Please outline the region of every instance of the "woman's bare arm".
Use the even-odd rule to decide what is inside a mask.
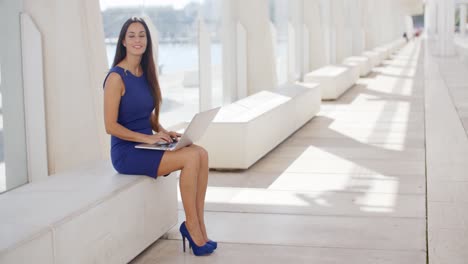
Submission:
[[[123,95],[125,87],[121,78],[117,73],[111,73],[107,79],[105,84],[104,93],[104,117],[106,132],[111,135],[115,136],[121,139],[128,141],[152,144],[153,143],[163,140],[167,141],[171,141],[169,137],[166,135],[159,134],[155,135],[148,135],[132,131],[117,123],[119,107],[122,94]]]
[[[169,132],[165,129],[164,128],[161,124],[156,122],[156,118],[154,110],[151,114],[151,119],[152,127],[155,132],[162,132],[167,134]]]

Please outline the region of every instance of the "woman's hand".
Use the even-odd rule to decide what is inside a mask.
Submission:
[[[144,142],[148,144],[162,143],[166,142],[169,143],[174,142],[169,134],[163,132],[159,132],[159,133],[151,135],[148,135],[147,142]]]
[[[181,133],[178,133],[174,131],[170,131],[166,133],[174,140],[177,141],[179,137],[183,136],[182,135]]]

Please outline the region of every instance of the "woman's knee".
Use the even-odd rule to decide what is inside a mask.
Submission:
[[[207,163],[208,161],[208,154],[207,150],[202,147],[197,145],[193,145],[194,148],[197,149],[200,159],[200,161]]]
[[[199,151],[197,149],[189,147],[190,148],[186,148],[185,153],[185,159],[184,163],[188,164],[193,163],[199,163],[200,159]]]

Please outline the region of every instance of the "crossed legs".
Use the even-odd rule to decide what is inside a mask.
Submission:
[[[177,170],[181,170],[179,185],[184,209],[186,217],[186,225],[195,243],[200,246],[204,245],[208,240],[204,219],[204,206],[208,180],[208,153],[202,147],[195,145],[189,146],[173,152],[166,151],[161,161],[158,171],[158,176],[167,174]]]

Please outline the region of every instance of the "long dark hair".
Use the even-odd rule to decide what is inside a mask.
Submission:
[[[127,53],[126,49],[123,43],[126,34],[129,27],[132,23],[138,23],[142,24],[146,32],[147,40],[147,44],[146,49],[142,56],[141,63],[140,63],[149,85],[150,90],[154,100],[155,108],[154,110],[155,114],[155,120],[154,118],[153,123],[155,131],[157,131],[159,122],[159,116],[160,108],[162,101],[160,86],[158,80],[156,73],[155,63],[153,57],[152,40],[149,29],[146,23],[142,18],[136,17],[132,17],[127,20],[122,27],[120,32],[115,55],[112,67],[114,67],[122,61],[126,57]]]

